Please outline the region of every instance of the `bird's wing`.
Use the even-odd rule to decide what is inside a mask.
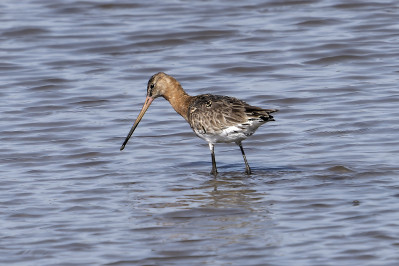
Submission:
[[[191,127],[196,131],[200,131],[206,133],[215,133],[229,127],[244,123],[248,121],[248,115],[246,109],[249,105],[238,99],[232,97],[213,95],[205,94],[207,95],[202,95],[196,96],[195,100],[191,103],[188,116]]]

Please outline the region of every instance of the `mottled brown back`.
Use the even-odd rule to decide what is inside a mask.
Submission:
[[[229,127],[244,124],[250,120],[261,120],[265,122],[274,120],[269,114],[278,110],[272,109],[264,109],[250,105],[243,101],[233,97],[215,95],[207,94],[201,95],[195,96],[190,105],[188,111],[188,121],[193,129],[199,131],[205,131],[207,133],[215,133]]]

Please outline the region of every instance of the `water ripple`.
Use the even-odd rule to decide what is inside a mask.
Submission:
[[[370,1],[356,2],[303,0],[254,2],[185,2],[103,1],[5,1],[1,3],[0,59],[1,133],[0,163],[0,213],[2,217],[0,240],[0,263],[49,265],[84,264],[123,265],[178,264],[225,265],[329,265],[333,261],[340,264],[395,265],[399,259],[396,242],[398,198],[398,71],[398,5],[393,1]],[[254,175],[245,175],[241,152],[235,144],[216,145],[216,157],[220,173],[216,178],[210,175],[210,153],[207,144],[195,136],[188,124],[161,97],[154,102],[123,153],[119,148],[144,102],[147,82],[150,76],[161,70],[176,77],[190,94],[210,93],[238,97],[254,105],[279,109],[275,122],[265,125],[243,144]]]

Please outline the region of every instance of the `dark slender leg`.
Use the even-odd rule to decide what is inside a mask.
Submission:
[[[217,171],[215,156],[214,151],[214,145],[211,143],[209,143],[209,147],[211,152],[212,162],[212,169],[211,174],[216,176],[218,172]]]
[[[236,144],[239,145],[240,149],[242,153],[243,158],[246,166],[246,171],[245,171],[248,175],[252,174],[250,167],[247,161],[245,153],[241,143],[240,141],[239,143]]]

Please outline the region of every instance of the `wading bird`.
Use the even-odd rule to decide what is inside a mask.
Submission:
[[[217,171],[214,149],[215,143],[226,143],[235,142],[240,148],[245,164],[247,174],[252,174],[251,170],[246,158],[242,144],[243,140],[250,136],[263,124],[270,121],[274,121],[273,117],[271,113],[278,111],[277,109],[265,109],[250,105],[243,101],[232,97],[207,94],[192,96],[188,95],[177,80],[171,76],[161,72],[152,76],[148,82],[147,89],[147,96],[144,104],[130,131],[120,149],[122,151],[147,110],[155,98],[162,96],[171,104],[175,111],[183,117],[190,125],[197,136],[208,142],[211,153],[212,165],[212,169],[211,174],[216,175]]]

